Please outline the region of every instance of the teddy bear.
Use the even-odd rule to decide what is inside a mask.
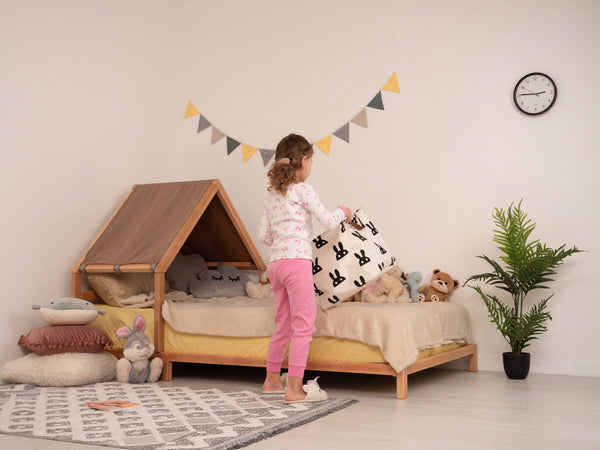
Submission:
[[[453,279],[450,275],[437,269],[434,269],[430,285],[422,286],[418,288],[419,295],[417,300],[420,302],[437,302],[442,301],[446,302],[450,301],[449,295],[453,290],[459,286],[458,280]]]
[[[404,285],[406,278],[404,273],[400,267],[394,265],[375,282],[368,285],[360,292],[360,301],[372,303],[410,303],[411,301],[409,294]],[[355,298],[355,301],[359,299]]]
[[[249,298],[257,299],[261,299],[266,298],[273,299],[274,295],[271,289],[271,285],[269,284],[256,283],[249,281],[245,285],[246,293]]]

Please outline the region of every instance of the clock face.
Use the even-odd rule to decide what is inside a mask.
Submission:
[[[557,92],[556,87],[552,79],[545,74],[536,72],[526,75],[516,84],[513,95],[514,102],[518,109],[526,114],[533,115],[541,114],[551,108],[555,101]]]

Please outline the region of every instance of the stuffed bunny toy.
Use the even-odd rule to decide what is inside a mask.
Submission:
[[[148,337],[144,332],[146,327],[146,323],[143,315],[137,315],[134,320],[132,329],[127,326],[119,328],[116,333],[117,338],[126,338],[123,353],[123,357],[117,363],[117,381],[124,383],[143,383],[148,381],[153,382],[158,380],[162,371],[163,366],[163,362],[159,357],[153,358],[150,362],[149,358],[153,355],[155,348]]]

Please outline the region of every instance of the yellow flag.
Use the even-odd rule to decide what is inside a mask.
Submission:
[[[324,153],[329,154],[331,145],[332,135],[330,135],[318,141],[313,145],[315,145],[324,152]]]
[[[242,144],[243,156],[244,163],[246,163],[258,150],[258,148],[252,147],[248,145],[244,144]]]
[[[199,112],[196,108],[191,102],[192,101],[188,101],[188,106],[187,104],[186,112],[184,118],[185,119],[192,116],[199,114]]]
[[[386,83],[383,87],[382,90],[399,93],[400,91],[399,84],[396,73],[394,73]]]

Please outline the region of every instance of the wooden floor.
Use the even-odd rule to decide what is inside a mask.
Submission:
[[[395,380],[388,376],[324,373],[309,373],[310,376],[321,375],[320,382],[331,396],[356,398],[360,403],[246,448],[250,450],[297,449],[475,449],[600,449],[600,378],[575,377],[531,374],[523,381],[508,380],[503,373],[482,371],[473,373],[459,370],[432,369],[408,376],[408,400],[395,399]],[[263,379],[263,370],[255,368],[230,368],[214,366],[175,365],[173,385],[191,385],[229,389],[259,389]],[[0,449],[101,450],[107,448],[0,435]]]

